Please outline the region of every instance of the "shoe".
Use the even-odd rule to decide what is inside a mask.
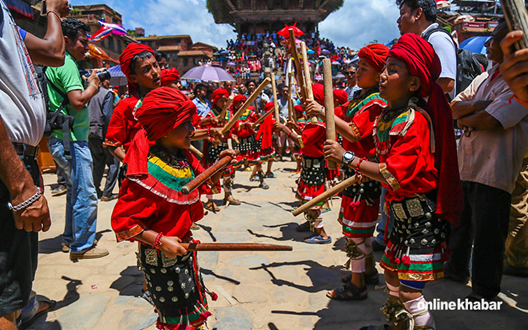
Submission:
[[[272,172],[266,172],[266,175],[265,173],[264,178],[276,178],[276,175]]]
[[[60,185],[57,187],[52,189],[51,191],[51,195],[55,197],[55,196],[59,196],[65,194],[68,190],[67,186],[65,185]]]
[[[373,251],[378,252],[384,251],[386,247],[385,245],[378,242],[379,241],[375,239],[373,240],[372,241],[372,247]]]
[[[253,176],[251,176],[249,180],[250,182],[259,181],[260,181],[260,177],[257,175]]]
[[[264,182],[262,182],[259,186],[259,188],[261,188],[265,190],[269,189],[269,185],[268,185]]]
[[[70,245],[65,243],[62,243],[62,252],[67,253],[70,251]],[[98,242],[98,240],[96,239],[94,239],[94,243],[93,243],[92,247],[95,247]]]
[[[520,277],[528,277],[528,269],[527,267],[523,267],[521,268],[512,266],[506,262],[504,262],[503,273],[505,275],[515,276]]]
[[[207,203],[204,208],[207,210],[212,212],[215,213],[220,211],[219,207],[213,202],[212,201],[208,203]]]
[[[118,198],[118,194],[113,194],[109,196],[103,196],[101,197],[101,201],[106,202],[108,202],[114,200]]]
[[[230,205],[241,205],[241,202],[233,197],[231,194],[228,198],[224,199],[224,204],[227,205],[228,201]]]
[[[321,235],[315,235],[305,239],[304,242],[310,244],[328,244],[332,242],[331,237],[329,236],[328,235],[327,239],[323,239]]]
[[[53,311],[56,305],[56,301],[46,299],[46,300],[38,302],[40,308],[40,304],[44,303],[48,304],[48,307],[41,310],[36,313],[35,315],[28,319],[21,319],[19,324],[18,327],[19,330],[24,330],[26,329],[33,324],[35,320],[36,320],[41,316],[48,313],[49,312]]]
[[[350,283],[334,290],[333,289],[333,293],[329,292],[326,294],[328,298],[339,300],[352,300],[354,301],[367,299],[368,295],[368,291],[366,286],[361,287],[357,287]]]
[[[76,253],[70,252],[70,260],[89,259],[93,259],[105,257],[105,256],[109,255],[109,250],[93,247],[88,250],[83,252],[78,252]]]
[[[375,268],[374,272],[367,274],[366,272],[364,275],[364,279],[366,284],[375,285],[379,284],[379,274],[377,270]],[[351,282],[352,276],[352,274],[348,274],[350,275],[345,276],[341,279],[343,283],[347,284]]]

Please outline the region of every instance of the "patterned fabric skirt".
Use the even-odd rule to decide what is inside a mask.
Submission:
[[[243,166],[246,159],[250,165],[253,165],[261,163],[259,145],[254,135],[244,138],[239,138],[239,144],[237,144],[238,150],[241,152],[237,158],[237,163],[233,166],[238,167]]]
[[[448,228],[448,222],[435,216],[436,206],[434,202],[421,193],[415,197],[409,197],[402,200],[389,202],[395,218],[394,226],[392,231],[383,257],[380,264],[383,269],[393,272],[397,272],[400,280],[423,281],[430,281],[443,278],[444,270],[444,263],[447,259],[446,237]]]
[[[325,183],[326,170],[325,165],[324,157],[316,158],[303,156],[303,165],[300,178],[298,180],[298,186],[296,194],[296,198],[303,204],[308,202],[322,193],[326,190]],[[314,209],[319,209],[323,206],[324,202],[321,202],[314,207]]]
[[[257,141],[257,145],[261,162],[266,162],[274,159],[276,155],[276,151],[275,151],[274,147],[270,147],[265,149],[262,149],[262,139],[258,140]]]
[[[339,221],[343,227],[343,234],[348,237],[353,238],[365,238],[372,237],[378,219],[381,190],[381,183],[372,180],[358,184],[353,185],[343,190],[342,195],[341,211],[339,215]],[[354,169],[348,168],[345,171],[345,178],[352,177],[355,173]]]
[[[182,257],[168,258],[158,250],[141,245],[140,248],[140,260],[151,296],[158,314],[158,329],[171,329],[188,326],[192,329],[196,329],[203,325],[209,315],[205,289],[197,263],[196,256],[196,252],[191,252]]]
[[[209,167],[213,164],[217,162],[219,160],[219,156],[221,152],[228,149],[228,145],[227,142],[222,141],[216,146],[212,143],[208,144],[207,152],[205,156],[206,157],[206,161],[207,167]],[[232,166],[234,165],[230,165],[224,170],[223,177],[228,177],[234,174],[236,169]]]

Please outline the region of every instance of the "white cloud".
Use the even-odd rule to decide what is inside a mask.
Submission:
[[[195,42],[203,42],[220,47],[226,47],[225,41],[236,37],[232,27],[227,24],[216,24],[212,15],[207,10],[205,0],[105,0],[105,3],[123,16],[125,28],[130,29],[137,27],[143,27],[148,35],[160,35],[189,34]],[[347,46],[357,50],[375,39],[382,43],[387,43],[394,38],[398,38],[399,34],[396,22],[399,12],[395,4],[395,0],[345,0],[342,8],[328,16],[319,26],[321,36],[329,39],[339,46]],[[102,3],[100,0],[72,0],[73,5]]]
[[[399,15],[399,11],[394,0],[345,0],[343,6],[337,11],[329,15],[326,20],[319,24],[319,29],[321,37],[330,39],[338,46],[347,46],[353,49],[358,50],[367,44],[371,41],[376,40],[380,43],[386,44],[393,39],[399,37],[399,32],[396,21]]]

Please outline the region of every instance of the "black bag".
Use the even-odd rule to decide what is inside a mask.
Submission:
[[[450,34],[446,29],[438,27],[429,31],[423,35],[424,40],[429,40],[431,35],[436,32],[442,32],[447,34],[450,38],[455,46],[457,53],[457,63],[456,86],[455,96],[456,95],[465,90],[477,76],[483,73],[482,67],[472,52],[463,49],[459,49],[456,43]]]
[[[44,134],[45,138],[51,135],[53,131],[62,130],[63,134],[64,153],[68,159],[70,156],[70,133],[73,128],[74,122],[74,117],[70,115],[67,106],[69,103],[69,97],[63,92],[48,79],[45,73],[47,68],[46,66],[34,66],[37,73],[37,78],[45,101],[47,113],[46,118],[46,124]],[[48,86],[54,89],[63,99],[61,106],[55,111],[51,111],[49,108],[49,103]],[[62,113],[62,109],[66,109],[67,116]]]

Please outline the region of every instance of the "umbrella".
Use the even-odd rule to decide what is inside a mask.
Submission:
[[[236,63],[234,62],[229,62],[225,65],[230,66],[236,66]]]
[[[467,39],[460,43],[460,44],[459,48],[471,51],[471,52],[476,54],[480,53],[481,54],[486,54],[486,47],[483,45],[491,38],[488,36],[476,36]]]
[[[213,53],[213,56],[217,57],[223,55],[219,52],[217,51]]]
[[[314,80],[317,81],[322,81],[323,79],[322,75],[318,74],[319,75],[315,75]]]
[[[221,51],[221,54],[224,55],[229,55],[230,53],[230,51],[226,50]]]
[[[341,63],[337,61],[332,61],[331,64],[334,65],[341,65]]]
[[[474,22],[475,20],[476,19],[472,16],[470,15],[462,15],[458,17],[457,17],[454,22],[456,24],[463,22]]]
[[[218,67],[214,67],[207,65],[195,67],[191,69],[186,73],[185,73],[181,79],[192,80],[199,80],[207,82],[235,81],[235,79],[227,72],[223,69]]]
[[[127,79],[125,75],[122,71],[120,65],[116,65],[116,66],[110,68],[108,71],[109,72],[111,77],[110,82],[111,85],[123,86],[127,84]]]
[[[290,27],[294,32],[294,36],[297,37],[304,35],[304,32],[298,28],[296,27],[297,23],[296,21],[293,25],[294,26],[289,26],[285,24],[285,28],[281,29],[277,34],[282,37],[287,38],[289,37],[289,31]]]
[[[346,78],[344,77],[346,76],[341,73],[338,74],[334,77],[337,79]]]
[[[324,48],[321,52],[322,54],[329,55],[331,52],[329,50],[325,49]]]
[[[315,51],[311,49],[307,49],[307,54],[314,54],[315,52]]]
[[[451,2],[443,0],[437,0],[437,8],[440,9],[447,8],[447,7],[451,6]]]

